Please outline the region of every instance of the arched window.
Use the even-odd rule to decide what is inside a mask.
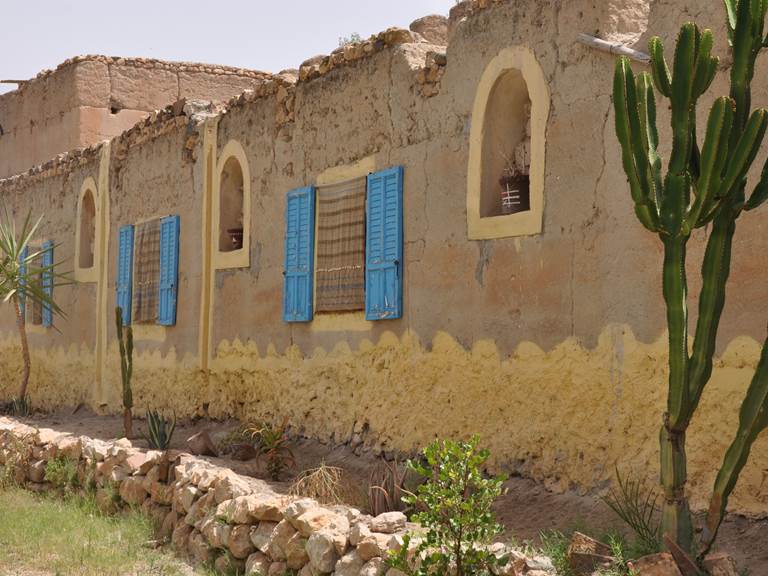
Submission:
[[[233,268],[250,266],[250,174],[244,149],[237,141],[231,140],[226,144],[219,157],[214,199],[213,221],[215,226],[214,255],[216,269]]]
[[[94,264],[94,258],[96,231],[96,209],[93,191],[90,188],[85,190],[81,202],[79,222],[79,235],[78,266],[83,269],[92,268]]]
[[[549,93],[543,73],[531,51],[522,47],[513,47],[504,50],[489,63],[479,83],[474,105],[470,138],[470,151],[467,200],[468,234],[471,239],[484,239],[541,233],[544,199],[544,165],[546,126],[550,106]]]
[[[226,162],[220,176],[220,193],[219,200],[220,204],[219,217],[219,250],[223,253],[243,249],[243,226],[244,216],[243,212],[244,202],[244,189],[243,174],[239,161],[234,157],[229,157]]]

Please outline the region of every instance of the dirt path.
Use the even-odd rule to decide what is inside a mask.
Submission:
[[[575,528],[600,533],[613,529],[622,531],[623,527],[600,499],[568,492],[561,494],[552,493],[535,481],[522,478],[512,478],[506,483],[507,493],[496,502],[495,509],[499,520],[517,541],[536,541],[543,530],[569,531]],[[757,520],[731,514],[724,522],[718,542],[718,549],[730,554],[737,560],[739,567],[748,569],[750,576],[768,576],[768,518]],[[355,482],[362,486],[367,484],[372,466],[379,460],[367,454],[357,456],[345,446],[333,447],[311,440],[300,440],[293,447],[297,462],[297,470],[304,470],[318,465],[322,462],[343,468]],[[120,435],[122,425],[120,417],[96,416],[83,410],[74,414],[68,410],[31,419],[30,424],[97,438],[110,439]],[[233,428],[237,422],[214,422],[202,421],[179,423],[172,444],[173,448],[185,449],[185,439],[198,431],[207,430],[215,436]],[[262,477],[264,473],[254,461],[246,462],[218,459],[220,465],[228,466],[240,474]],[[145,428],[144,422],[137,422],[134,427],[139,431]],[[133,442],[138,446],[146,446],[141,438]],[[283,482],[278,488],[287,489],[289,482]]]

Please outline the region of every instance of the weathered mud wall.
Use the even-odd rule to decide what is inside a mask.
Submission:
[[[720,54],[726,46],[722,16],[717,5],[687,13],[681,1],[552,3],[482,2],[462,18],[455,9],[446,52],[400,30],[301,66],[298,82],[289,75],[273,78],[232,102],[219,114],[193,109],[167,111],[110,143],[107,303],[93,321],[107,330],[100,353],[85,346],[66,358],[99,363],[98,379],[83,385],[91,405],[119,409],[118,361],[112,331],[117,227],[168,212],[181,214],[181,281],[177,326],[138,328],[134,392],[137,408],[173,408],[181,416],[264,418],[286,416],[307,434],[374,450],[413,450],[435,436],[465,436],[478,431],[493,452],[495,466],[540,478],[556,489],[602,490],[611,479],[616,465],[653,477],[657,468],[657,439],[666,391],[665,327],[660,285],[660,245],[635,221],[614,135],[610,92],[614,58],[573,42],[582,31],[643,46],[652,33],[671,41],[680,23],[691,18],[714,28]],[[285,192],[301,185],[329,182],[395,165],[405,167],[405,310],[401,320],[367,323],[360,314],[317,315],[311,324],[285,324],[281,318]],[[542,234],[480,241],[467,240],[467,184],[473,104],[482,73],[499,52],[519,45],[532,50],[552,97],[547,121]],[[768,268],[766,224],[758,212],[740,220],[731,283],[712,381],[689,434],[690,480],[695,507],[703,507],[716,468],[735,429],[737,409],[755,366],[767,323],[759,305],[767,296],[761,273]],[[243,151],[248,175],[250,234],[246,265],[218,253],[214,230],[217,168],[233,148]],[[761,462],[768,458],[768,438],[759,439],[733,499],[734,510],[766,515],[768,499]],[[71,397],[45,393],[59,384],[40,370],[33,377],[33,401],[42,406],[60,405]],[[691,243],[690,288],[696,294],[704,230]],[[47,340],[35,342],[35,363],[59,367],[60,353],[46,350]],[[3,330],[9,374],[15,369],[12,326],[6,317]],[[16,202],[44,196],[47,179],[37,179]],[[725,93],[728,64],[726,60],[711,95]],[[755,89],[757,103],[767,88],[761,67]],[[660,105],[661,139],[669,142],[666,112]],[[60,211],[70,218],[78,196],[73,192]],[[76,369],[62,365],[67,380],[78,381]],[[74,232],[62,230],[62,243],[74,242]]]

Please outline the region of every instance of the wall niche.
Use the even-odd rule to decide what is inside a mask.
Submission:
[[[229,157],[225,163],[220,175],[219,216],[219,252],[229,252],[243,249],[244,231],[244,180],[242,168],[236,157]]]

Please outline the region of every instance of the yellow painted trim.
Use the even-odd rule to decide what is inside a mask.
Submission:
[[[365,311],[356,311],[341,313],[315,313],[310,324],[311,331],[316,332],[363,332],[370,331],[373,326],[373,322],[365,320]],[[315,180],[317,186],[324,186],[367,175],[376,171],[376,156],[368,156],[352,164],[333,167],[325,170]],[[313,282],[313,310],[316,302],[316,282]],[[318,218],[315,218],[315,237],[317,237]],[[316,265],[317,251],[315,246],[315,270],[317,269]]]
[[[251,182],[249,166],[245,151],[240,143],[236,140],[230,140],[223,149],[219,157],[216,170],[216,176],[213,183],[213,201],[212,210],[213,234],[212,239],[214,243],[213,260],[214,269],[241,268],[246,268],[250,266],[251,192]],[[238,162],[242,171],[243,179],[243,247],[237,251],[223,252],[219,250],[220,224],[220,190],[221,178],[226,162],[234,157]]]
[[[214,165],[216,153],[217,141],[218,117],[206,119],[203,132],[203,167],[203,186],[201,250],[202,258],[202,283],[200,309],[200,322],[198,348],[198,354],[201,370],[208,370],[210,364],[212,352],[212,338],[211,321],[214,303],[213,299],[215,275],[213,269],[213,233],[212,210],[214,191]]]
[[[98,195],[94,265],[97,271],[96,334],[96,361],[98,396],[101,403],[106,401],[105,378],[107,358],[107,338],[109,322],[115,317],[109,313],[109,306],[110,296],[108,288],[109,268],[109,236],[110,232],[109,205],[110,142],[106,141],[102,146],[98,178]],[[79,248],[79,242],[75,245]]]
[[[95,233],[95,238],[100,237],[99,225],[101,217],[99,188],[93,178],[89,176],[82,183],[78,198],[76,217],[75,257],[74,276],[75,281],[81,283],[98,281],[98,272],[97,263],[99,259],[98,248],[98,242],[95,241],[93,265],[87,268],[80,267],[80,245],[82,204],[86,192],[90,190],[93,197],[95,211],[94,224],[96,228]]]
[[[550,108],[550,95],[545,76],[532,51],[528,47],[514,46],[502,50],[487,66],[480,80],[474,102],[471,127],[467,190],[467,205],[468,235],[470,239],[487,239],[538,234],[542,231],[544,207],[544,188],[546,141],[546,129]],[[527,87],[531,104],[531,124],[530,211],[500,216],[481,218],[480,213],[481,198],[483,146],[486,110],[495,84],[502,74],[511,69],[520,70]]]
[[[164,326],[152,324],[132,324],[133,335],[134,341],[164,342],[166,340],[167,332],[167,328]]]

